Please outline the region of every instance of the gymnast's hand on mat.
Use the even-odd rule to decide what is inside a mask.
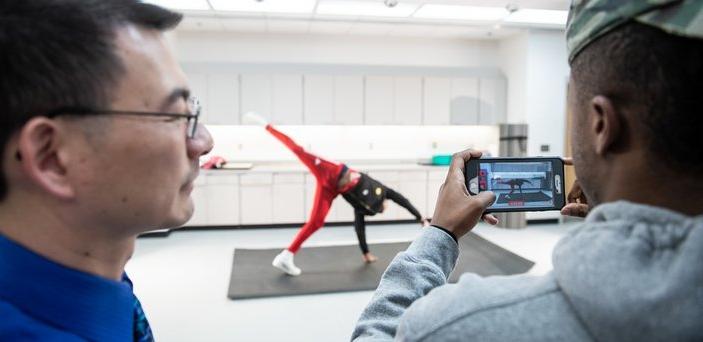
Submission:
[[[465,164],[472,158],[480,158],[482,153],[478,151],[466,150],[453,155],[447,177],[440,189],[438,198],[431,224],[444,228],[451,232],[458,238],[464,235],[468,232],[482,219],[487,223],[494,225],[498,223],[498,219],[494,216],[490,214],[484,214],[485,209],[495,201],[495,196],[493,192],[482,192],[474,196],[470,195],[466,187],[464,174]]]
[[[579,182],[575,180],[571,189],[567,197],[567,203],[561,210],[561,214],[567,216],[586,217],[590,209],[587,198],[583,192]],[[564,164],[567,165],[573,165],[573,161],[572,158],[563,158]]]
[[[369,252],[366,253],[362,255],[363,259],[366,263],[372,263],[378,260],[378,258]]]

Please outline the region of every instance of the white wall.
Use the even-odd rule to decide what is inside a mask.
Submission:
[[[504,39],[499,42],[500,66],[508,79],[507,102],[507,119],[509,123],[526,123],[526,118],[525,111],[527,76],[527,65],[528,37],[528,33],[521,33]]]
[[[498,150],[498,130],[496,126],[309,126],[286,125],[277,128],[292,138],[299,144],[313,153],[332,160],[382,163],[407,162],[428,159],[435,154],[451,154],[469,147],[487,152],[492,155],[496,155]],[[208,127],[216,143],[210,155],[219,155],[233,161],[297,161],[296,157],[260,126],[230,126],[216,125]]]
[[[560,155],[564,154],[566,93],[569,71],[567,60],[565,39],[563,31],[545,30],[532,30],[501,41],[499,48],[501,67],[508,79],[508,123],[527,123],[529,127],[528,155]],[[550,145],[550,152],[544,152],[540,151],[540,145]]]
[[[479,66],[498,66],[498,42],[490,40],[434,39],[427,38],[317,35],[273,34],[242,34],[222,32],[207,32],[188,31],[176,33],[175,46],[178,59],[182,62],[194,63],[203,62],[238,63],[294,63],[372,65],[407,66],[474,67]]]
[[[528,83],[526,89],[526,122],[530,125],[528,150],[531,155],[547,154],[554,155],[562,155],[564,151],[565,130],[566,92],[569,74],[570,70],[567,61],[565,38],[562,31],[531,31],[529,37],[527,75]],[[543,144],[551,145],[550,152],[540,152],[539,147]]]

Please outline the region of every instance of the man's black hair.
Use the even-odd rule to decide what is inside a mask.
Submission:
[[[600,38],[585,48],[572,62],[572,76],[578,85],[577,101],[583,102],[598,94],[607,96],[618,106],[632,109],[640,118],[651,153],[650,161],[661,164],[666,169],[688,175],[703,175],[703,149],[701,143],[703,136],[703,69],[703,40],[673,35],[656,28],[633,22],[627,24]]]
[[[4,152],[9,137],[32,117],[43,115],[52,110],[65,106],[74,107],[105,108],[109,104],[111,92],[125,69],[115,49],[115,32],[118,27],[130,24],[157,30],[167,30],[177,25],[182,18],[181,14],[135,0],[1,0],[0,5],[0,153]],[[0,159],[0,200],[6,196],[7,184]]]

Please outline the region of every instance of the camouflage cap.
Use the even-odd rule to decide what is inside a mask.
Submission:
[[[653,26],[672,34],[703,39],[703,0],[573,0],[570,9],[566,34],[570,64],[580,51],[596,39],[631,20],[644,24]]]

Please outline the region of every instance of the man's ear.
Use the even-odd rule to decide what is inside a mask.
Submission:
[[[591,126],[590,128],[594,138],[594,147],[597,154],[602,156],[614,150],[619,141],[624,137],[620,136],[623,132],[623,119],[620,112],[617,111],[611,100],[607,97],[601,95],[597,95],[591,100],[589,110],[591,118],[590,122]]]
[[[29,120],[21,129],[18,140],[17,162],[21,163],[23,172],[40,188],[50,194],[63,199],[73,198],[75,191],[67,176],[67,168],[59,150],[62,146],[62,134],[65,130],[53,120],[43,117],[36,117]]]

